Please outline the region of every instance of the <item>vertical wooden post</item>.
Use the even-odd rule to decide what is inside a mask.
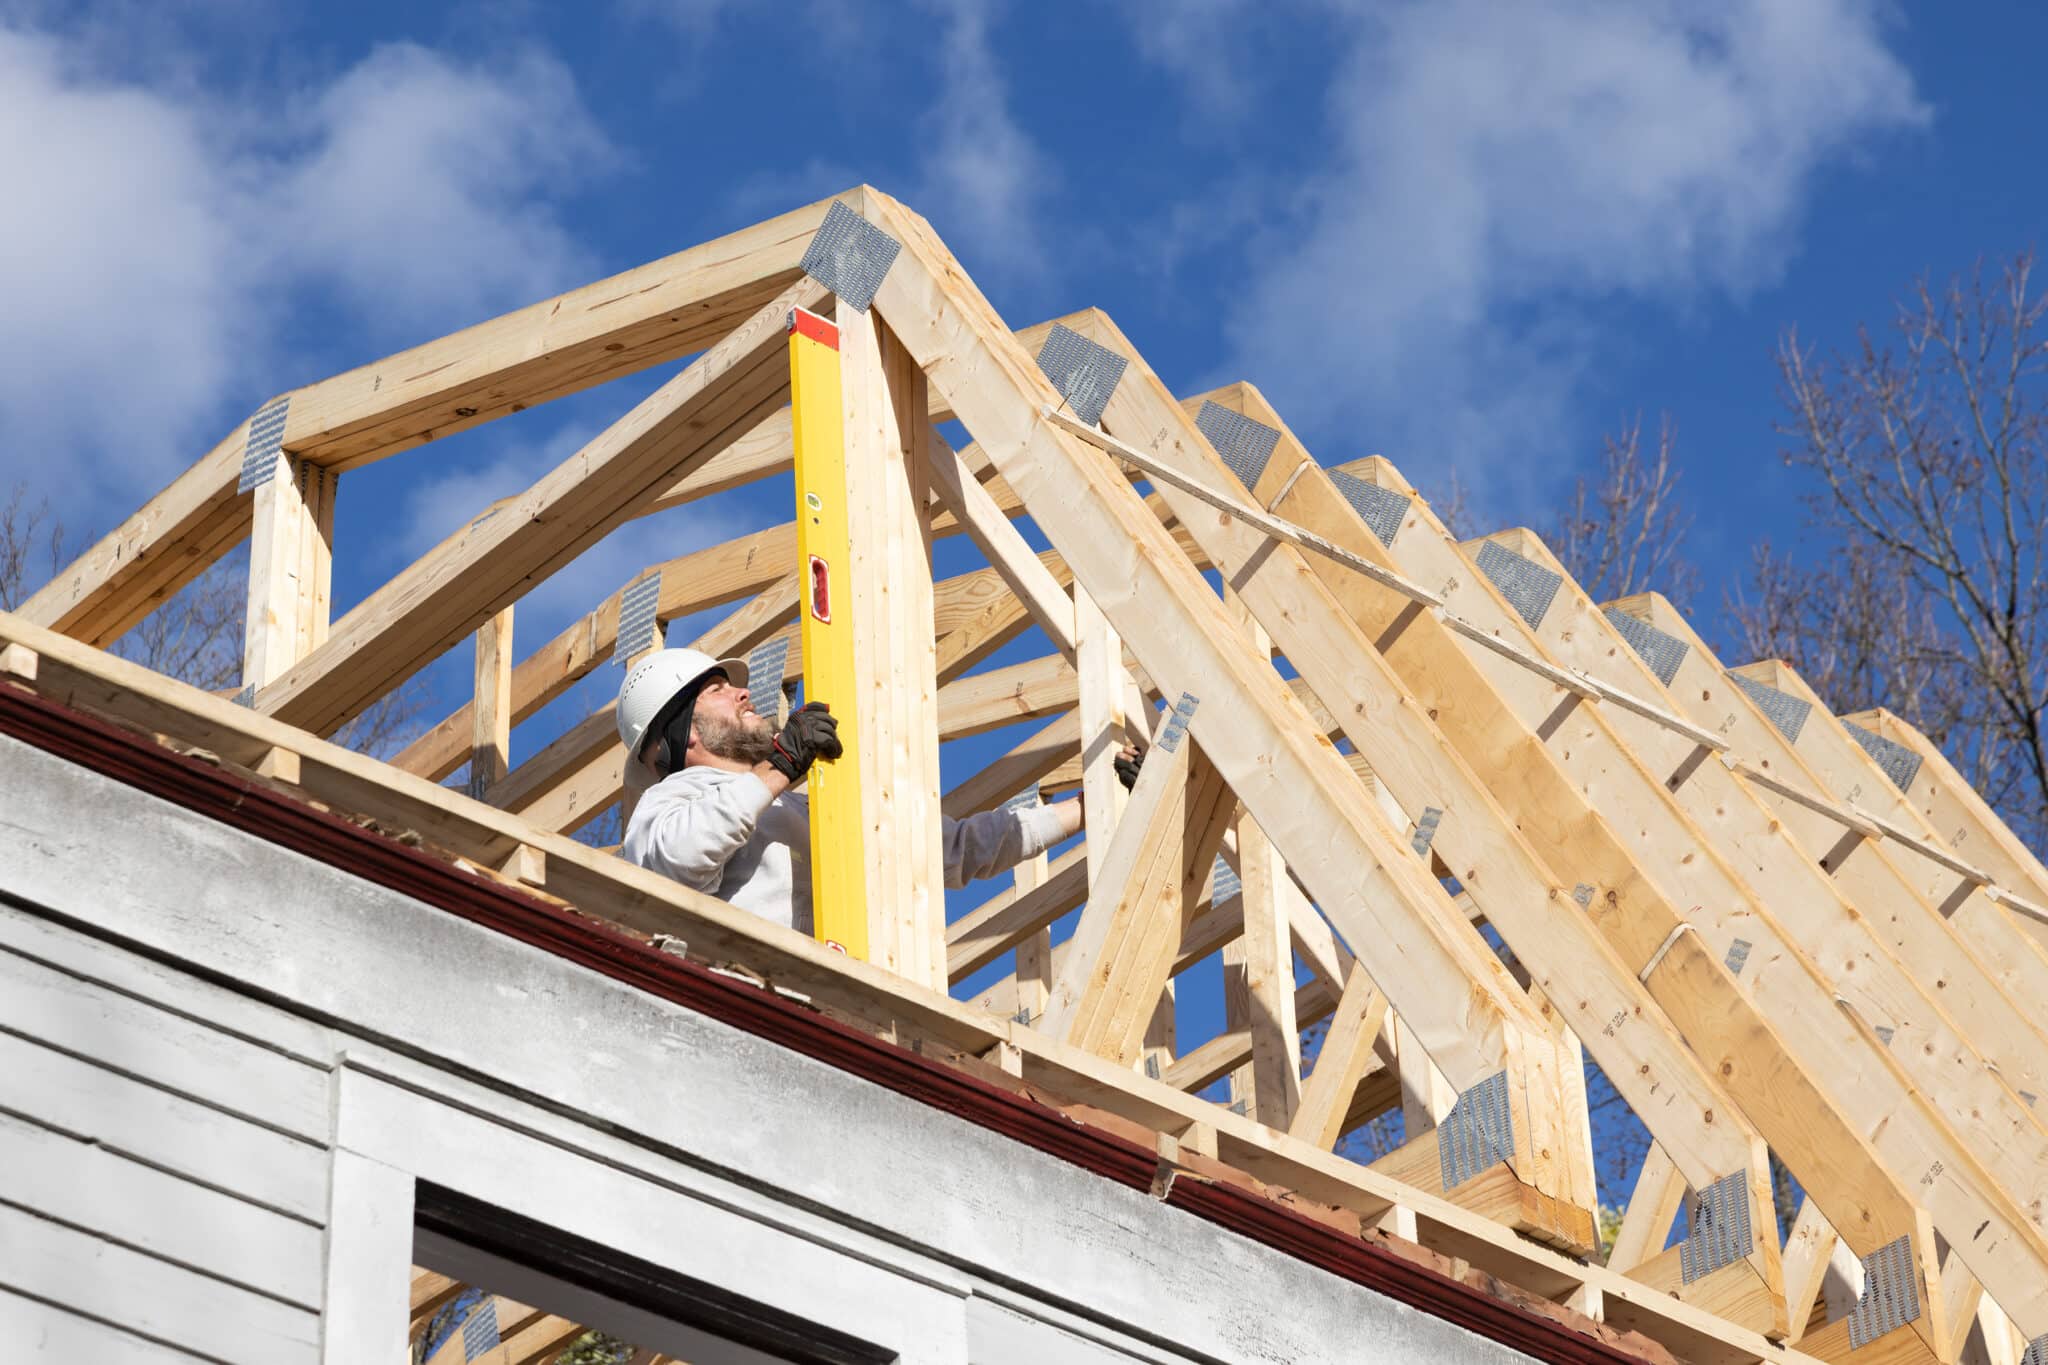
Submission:
[[[509,736],[513,709],[511,696],[513,608],[507,607],[481,626],[475,636],[475,675],[472,713],[471,794],[481,797],[509,772]]]
[[[1125,701],[1128,691],[1128,675],[1122,663],[1122,641],[1089,594],[1076,582],[1073,587],[1078,693],[1077,703],[1081,726],[1084,816],[1090,850],[1106,849],[1124,808],[1126,794],[1113,768],[1116,752],[1126,743]],[[1101,858],[1090,855],[1088,875],[1091,891],[1100,871]]]
[[[260,690],[283,675],[326,637],[331,600],[331,540],[336,476],[280,452],[276,472],[253,491],[243,682]]]
[[[1665,1150],[1653,1141],[1647,1150],[1619,1231],[1608,1254],[1607,1267],[1623,1274],[1633,1270],[1662,1252],[1685,1195],[1685,1182]]]
[[[1343,1133],[1343,1122],[1371,1057],[1386,1015],[1386,999],[1362,968],[1352,965],[1290,1129],[1292,1135],[1311,1142],[1325,1150],[1333,1150]]]
[[[1456,1102],[1456,1091],[1431,1061],[1414,1035],[1399,1016],[1394,1015],[1392,1030],[1401,1095],[1405,1142],[1412,1142],[1415,1138],[1436,1128]]]
[[[1148,1075],[1161,1076],[1173,1063],[1177,1046],[1177,1006],[1174,981],[1169,978],[1160,994],[1144,1036],[1140,1064]]]
[[[936,655],[928,505],[930,429],[924,373],[878,318],[842,306],[838,317],[851,550],[845,597],[854,627],[856,696],[818,699],[851,710],[858,727],[870,960],[941,990],[945,988],[943,853],[940,842]]]
[[[338,473],[314,465],[297,461],[302,503],[306,512],[300,541],[298,651],[301,657],[326,642],[331,621],[332,536]]]
[[[1018,1010],[1028,1022],[1035,1024],[1044,1017],[1053,983],[1053,966],[1051,932],[1048,927],[1038,930],[1019,943],[1015,951],[1015,971]],[[1049,856],[1041,853],[1017,866],[1014,871],[1015,885],[1019,896],[1044,884],[1049,876]]]
[[[1240,814],[1236,824],[1238,869],[1242,885],[1244,970],[1252,1051],[1252,1113],[1264,1124],[1282,1130],[1289,1128],[1300,1101],[1300,1045],[1296,1015],[1292,941],[1286,916],[1281,907],[1277,879],[1285,874],[1269,840],[1248,814]]]

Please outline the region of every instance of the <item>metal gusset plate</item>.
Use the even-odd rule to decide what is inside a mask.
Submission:
[[[859,312],[866,312],[901,249],[899,243],[842,203],[833,203],[800,263],[805,274],[832,291],[839,301]]]
[[[1604,616],[1664,685],[1670,686],[1690,647],[1685,642],[1615,607],[1604,608]]]
[[[1681,1271],[1683,1283],[1689,1283],[1746,1257],[1752,1246],[1752,1229],[1746,1172],[1736,1172],[1713,1182],[1697,1195],[1691,1208],[1689,1233],[1681,1244]]]
[[[748,685],[753,708],[779,726],[784,721],[785,685],[792,640],[788,635],[780,635],[761,644],[747,656]]]
[[[1328,475],[1338,491],[1384,546],[1391,547],[1403,524],[1413,499],[1408,495],[1378,486],[1345,470],[1331,469]]]
[[[1443,1188],[1449,1190],[1512,1156],[1513,1150],[1511,1103],[1508,1076],[1503,1070],[1462,1092],[1438,1128],[1440,1171]]]
[[[1902,791],[1908,791],[1922,764],[1922,757],[1910,748],[1844,720],[1845,729],[1875,761],[1888,778]]]
[[[1166,752],[1171,753],[1176,751],[1199,704],[1199,699],[1191,694],[1183,692],[1178,702],[1164,724],[1157,741],[1158,746]]]
[[[2044,1334],[2032,1340],[2021,1359],[2020,1365],[2048,1365],[2048,1334]]]
[[[626,666],[639,654],[664,645],[657,616],[662,576],[656,571],[631,582],[622,594],[613,660],[621,666]]]
[[[1219,855],[1215,860],[1212,870],[1212,883],[1211,904],[1220,904],[1241,893],[1242,883],[1238,873]]]
[[[1427,857],[1443,815],[1443,810],[1433,807],[1427,807],[1418,821],[1410,843],[1418,854]]]
[[[1055,324],[1038,354],[1038,363],[1077,420],[1090,424],[1098,423],[1127,366],[1127,359],[1060,324]]]
[[[1737,938],[1732,940],[1724,962],[1730,972],[1736,975],[1740,975],[1752,950],[1752,945],[1750,941]]]
[[[1740,687],[1789,742],[1796,742],[1812,709],[1811,704],[1788,693],[1730,672],[1729,678]]]
[[[1251,419],[1213,402],[1205,402],[1197,416],[1196,425],[1218,455],[1248,490],[1254,488],[1269,462],[1279,437],[1278,429]]]
[[[244,457],[238,478],[238,493],[245,493],[271,480],[276,473],[289,406],[289,394],[275,399],[257,412],[249,421]]]
[[[1863,1294],[1848,1316],[1851,1348],[1859,1348],[1918,1317],[1921,1311],[1910,1238],[1902,1237],[1877,1249],[1862,1260],[1865,1280]]]
[[[496,1311],[496,1299],[489,1299],[465,1321],[463,1328],[463,1349],[465,1362],[470,1362],[500,1346],[501,1330]]]
[[[1487,541],[1481,547],[1475,562],[1532,630],[1539,626],[1563,581],[1561,575],[1493,541]]]

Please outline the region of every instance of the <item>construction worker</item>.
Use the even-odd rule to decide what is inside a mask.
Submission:
[[[615,719],[626,751],[626,783],[642,795],[626,830],[622,854],[635,863],[800,932],[813,933],[807,798],[794,790],[818,759],[832,760],[842,751],[828,706],[815,701],[795,710],[779,730],[751,704],[746,663],[680,648],[657,652],[631,669],[619,693]],[[986,812],[943,824],[945,879],[949,888],[1002,872],[1081,831],[1082,802],[1067,800],[1044,806]],[[1137,751],[1125,750],[1116,764],[1127,785],[1136,778]]]

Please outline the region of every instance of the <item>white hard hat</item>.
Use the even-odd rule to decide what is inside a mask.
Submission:
[[[722,671],[731,685],[746,686],[749,671],[744,659],[717,659],[699,651],[688,649],[665,649],[649,656],[630,669],[620,689],[616,709],[616,724],[630,762],[638,756],[651,725],[677,694],[713,671]]]

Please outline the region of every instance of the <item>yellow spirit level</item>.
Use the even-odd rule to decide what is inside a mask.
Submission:
[[[840,759],[816,763],[809,775],[810,845],[814,934],[828,946],[865,961],[869,954],[857,729],[853,712],[856,687],[853,635],[845,596],[850,548],[838,329],[834,324],[803,309],[795,309],[789,323],[793,447],[799,558],[803,579],[800,625],[805,700],[837,704],[838,735],[845,749]]]

